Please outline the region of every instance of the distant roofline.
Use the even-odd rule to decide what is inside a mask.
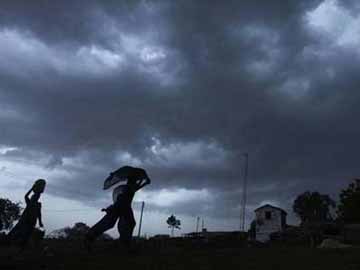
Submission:
[[[285,214],[287,215],[287,212],[284,210],[280,208],[269,204],[264,204],[266,205],[263,205],[255,209],[254,212],[256,212],[261,209],[265,207],[269,207],[279,210]]]

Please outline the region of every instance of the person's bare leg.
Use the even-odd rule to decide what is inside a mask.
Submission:
[[[131,208],[124,210],[122,214],[118,223],[118,229],[120,236],[119,240],[123,247],[124,247],[129,250],[131,248],[131,244],[133,232],[134,228],[135,228],[136,222]]]
[[[118,215],[114,212],[107,212],[105,216],[98,222],[92,227],[89,230],[85,237],[84,244],[88,251],[91,251],[91,246],[95,239],[103,233],[108,230],[114,227],[118,218]]]

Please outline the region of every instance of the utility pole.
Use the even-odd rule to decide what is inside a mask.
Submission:
[[[196,233],[198,233],[199,225],[200,218],[198,215],[196,225]]]
[[[144,200],[142,203],[141,212],[140,220],[139,224],[138,237],[139,239],[141,235],[141,233],[142,221],[144,208],[145,204]]]
[[[245,231],[245,219],[246,209],[247,191],[247,185],[248,167],[248,153],[246,153],[244,154],[245,160],[244,174],[243,191],[242,206],[241,221],[241,225],[240,229],[241,231]]]
[[[202,219],[202,231],[203,231],[205,227],[204,226],[204,219]]]

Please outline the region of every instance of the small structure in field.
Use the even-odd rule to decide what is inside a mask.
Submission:
[[[155,235],[149,239],[162,240],[169,239],[170,237],[170,235],[168,234],[159,234]]]
[[[256,220],[256,240],[261,242],[265,242],[270,240],[270,234],[272,233],[281,231],[286,228],[286,220],[287,212],[282,209],[278,207],[273,206],[269,204],[266,204],[254,210],[256,217],[255,222]]]

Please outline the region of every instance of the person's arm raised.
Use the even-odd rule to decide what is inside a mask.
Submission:
[[[30,202],[29,196],[33,189],[33,186],[25,195],[24,197],[25,199],[26,204],[29,204]]]
[[[142,179],[141,181],[138,185],[136,189],[137,190],[138,190],[151,183],[151,182],[150,178],[145,178],[147,179]]]

